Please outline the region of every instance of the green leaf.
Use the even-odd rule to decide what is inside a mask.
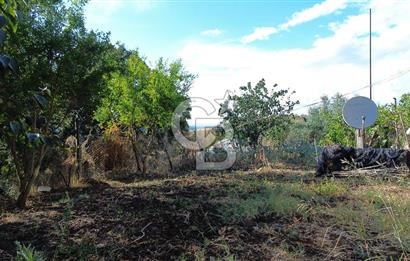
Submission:
[[[40,134],[38,133],[34,133],[28,132],[26,135],[30,143],[31,142],[33,143],[40,140]]]
[[[6,25],[7,24],[7,20],[4,16],[0,16],[0,27],[2,27]]]
[[[6,39],[6,35],[4,31],[0,29],[0,45],[3,45]]]
[[[41,89],[42,93],[47,95],[47,96],[51,97],[51,92],[49,88],[43,88],[45,89]]]
[[[48,137],[44,136],[41,136],[40,139],[42,142],[43,143],[49,145],[47,146],[51,146],[53,143],[52,139]]]
[[[22,130],[22,126],[20,122],[16,121],[13,121],[9,123],[10,128],[12,132],[16,135],[20,133]]]
[[[10,59],[10,60],[8,64],[8,68],[12,71],[15,72],[17,69],[17,63],[15,59],[11,58]]]
[[[9,68],[10,59],[9,57],[4,55],[0,55],[0,64],[3,68],[0,69],[5,70],[8,68]]]
[[[34,97],[37,102],[41,108],[43,108],[47,107],[48,103],[48,100],[43,96],[37,94],[35,95],[34,96]]]

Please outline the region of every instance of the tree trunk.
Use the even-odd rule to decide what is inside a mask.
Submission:
[[[77,170],[77,167],[74,163],[74,166],[68,168],[68,181],[66,183],[67,188],[70,188],[71,186],[73,173],[74,175],[76,170]]]
[[[170,168],[171,173],[173,170],[173,166],[171,158],[169,154],[167,146],[168,142],[168,137],[169,136],[165,135],[163,141],[163,148],[165,153],[167,157],[167,158]]]
[[[137,169],[138,171],[142,171],[141,165],[140,162],[140,154],[137,147],[136,142],[132,140],[131,142],[133,151],[134,152],[134,156],[137,164]]]
[[[137,142],[138,140],[137,132],[135,131],[133,127],[130,128],[130,133],[131,135],[129,136],[131,143],[134,155],[137,165],[137,169],[140,173],[142,170],[142,165],[141,154],[138,148]]]
[[[145,176],[147,172],[146,157],[144,156],[141,157],[142,165],[142,172],[144,176]]]
[[[78,115],[75,119],[76,138],[76,153],[77,167],[77,171],[78,179],[80,179],[82,175],[82,155],[80,137],[80,128],[79,123],[79,119]],[[69,182],[71,183],[71,179]]]
[[[34,173],[32,173],[31,176],[28,181],[23,184],[23,186],[20,190],[20,193],[17,200],[17,206],[20,208],[24,208],[26,207],[26,203],[31,190],[32,185],[34,180]]]
[[[20,208],[24,208],[26,207],[26,203],[31,190],[31,188],[34,182],[38,176],[40,171],[41,166],[46,150],[46,145],[42,145],[39,154],[37,161],[36,160],[34,153],[33,154],[30,161],[23,164],[25,164],[24,171],[24,179],[22,179],[20,186],[20,193],[17,200],[17,206]]]
[[[164,149],[167,157],[167,158],[170,168],[171,173],[173,170],[173,164],[167,148],[166,149],[166,145]]]
[[[146,150],[142,149],[141,162],[142,160],[142,169],[143,175],[146,175],[147,173],[147,161],[150,149],[151,149],[151,145],[154,139],[154,134],[152,131],[148,137],[148,143],[144,146]]]

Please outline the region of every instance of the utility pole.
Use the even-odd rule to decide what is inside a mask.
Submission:
[[[370,89],[369,97],[371,101],[372,99],[373,94],[372,91],[372,11],[373,10],[369,9],[369,91]],[[366,138],[364,125],[365,121],[366,120],[364,116],[362,116],[362,128],[356,130],[355,134],[356,138],[356,147],[358,148],[362,148],[366,147]]]
[[[370,97],[368,98],[372,99],[372,9],[369,9],[369,76],[370,84],[369,82],[370,92]]]

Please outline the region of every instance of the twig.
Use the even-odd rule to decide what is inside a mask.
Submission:
[[[211,225],[209,219],[207,215],[208,213],[207,211],[206,213],[202,207],[202,205],[199,205],[199,206],[201,210],[204,215],[204,218],[207,224],[211,229],[213,231],[215,231],[214,227]]]
[[[330,256],[337,247],[341,237],[342,236],[344,232],[342,231],[339,236],[334,247],[328,254],[325,259],[329,259],[327,258],[330,257]]]
[[[152,222],[150,222],[145,226],[141,229],[141,231],[142,235],[136,239],[131,242],[134,243],[142,239],[145,235],[145,234],[144,230],[152,224]]]
[[[336,171],[332,173],[333,176],[338,177],[349,177],[360,176],[364,174],[368,176],[379,176],[383,177],[384,176],[395,177],[404,176],[408,176],[408,171],[404,169],[406,168],[401,167],[399,168],[391,168],[371,169],[361,169],[346,171],[340,172],[342,171]]]
[[[325,239],[327,235],[328,231],[330,227],[327,227],[324,235],[322,239],[321,245],[321,249],[323,247]]]

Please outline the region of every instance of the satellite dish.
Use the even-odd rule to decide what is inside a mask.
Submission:
[[[343,108],[343,117],[345,122],[350,126],[357,129],[366,128],[370,127],[376,121],[377,117],[377,105],[370,99],[366,97],[361,96],[357,96],[350,99],[346,102]]]

